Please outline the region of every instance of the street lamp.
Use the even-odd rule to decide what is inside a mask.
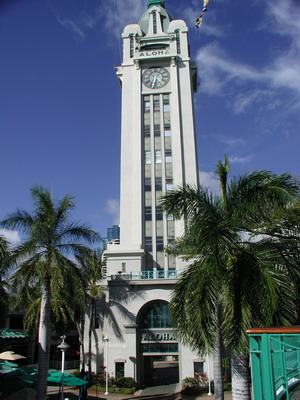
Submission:
[[[56,347],[59,349],[61,349],[62,353],[62,358],[61,371],[62,375],[61,388],[61,400],[64,400],[64,374],[65,358],[65,354],[66,350],[70,347],[67,343],[65,343],[66,336],[64,335],[62,336],[61,337],[62,341],[61,344]]]
[[[210,355],[208,358],[208,386],[209,390],[208,392],[208,396],[211,396],[212,395],[211,388],[211,381],[210,372],[211,374],[210,369]]]
[[[105,342],[105,354],[106,358],[105,356],[106,373],[106,390],[105,395],[107,395],[109,394],[108,389],[108,343],[109,339],[106,335],[103,339]]]

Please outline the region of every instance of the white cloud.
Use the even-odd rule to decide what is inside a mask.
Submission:
[[[248,108],[255,104],[263,104],[264,110],[267,108],[269,110],[275,109],[281,105],[281,102],[277,96],[275,91],[269,90],[256,89],[252,91],[238,93],[238,95],[234,98],[232,106],[232,111],[236,114],[240,114],[246,112]]]
[[[83,29],[81,28],[80,27],[78,23],[68,18],[61,18],[58,14],[57,16],[57,20],[60,25],[69,29],[77,36],[78,36],[83,39],[86,35]]]
[[[241,138],[235,138],[222,135],[220,135],[216,138],[221,142],[224,143],[229,146],[231,147],[234,146],[241,145],[245,144],[245,140]]]
[[[101,23],[103,29],[119,40],[121,40],[121,34],[126,24],[137,23],[139,18],[146,10],[145,0],[114,0],[107,2],[101,2],[101,5],[88,11],[82,12],[74,18],[62,18],[56,13],[57,20],[59,24],[69,29],[78,37],[82,39],[85,38],[88,32],[94,29]]]
[[[213,193],[219,193],[220,189],[219,186],[219,182],[217,178],[215,173],[213,172],[199,171],[199,178],[201,186],[203,186],[207,188]]]
[[[201,89],[211,95],[221,94],[226,84],[234,80],[238,83],[242,83],[249,80],[256,81],[261,79],[261,72],[255,70],[253,67],[236,62],[230,59],[230,56],[223,50],[220,47],[216,42],[203,47],[197,54],[197,60],[203,81],[201,81]]]
[[[13,230],[0,229],[0,235],[6,238],[7,241],[13,246],[14,246],[18,245],[21,241],[21,239],[18,232]]]
[[[299,2],[296,0],[287,0],[283,2],[280,0],[273,1],[267,0],[267,6],[268,25],[265,25],[265,28],[270,29],[277,34],[280,35],[289,37],[291,40],[292,46],[300,49],[300,11]]]
[[[145,0],[115,0],[108,2],[102,2],[101,6],[95,9],[93,16],[89,16],[89,24],[91,25],[92,20],[94,25],[101,21],[104,25],[104,29],[114,36],[120,40],[121,34],[123,30],[126,25],[131,24],[137,23],[140,17],[146,10]]]
[[[229,157],[229,162],[233,164],[238,164],[250,162],[253,158],[253,155],[247,155],[249,156],[241,157],[237,156]]]
[[[264,104],[269,110],[280,106],[281,102],[278,97],[284,93],[294,98],[294,112],[299,106],[300,96],[300,7],[292,0],[280,1],[268,0],[266,10],[266,19],[262,29],[267,30],[269,34],[284,36],[288,43],[285,48],[274,49],[274,58],[265,67],[261,68],[237,61],[228,53],[222,49],[217,42],[209,44],[200,49],[197,55],[197,60],[201,74],[201,91],[213,96],[223,96],[230,93],[230,106],[233,112],[238,114],[244,112],[251,106],[257,104]],[[245,84],[251,84],[254,89],[245,91]]]
[[[119,201],[115,199],[108,199],[106,203],[105,211],[109,214],[113,216],[113,223],[117,225],[119,224],[119,218],[120,220],[119,214],[120,208]]]

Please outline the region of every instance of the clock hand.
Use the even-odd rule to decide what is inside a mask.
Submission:
[[[154,78],[153,82],[152,83],[152,88],[154,88],[156,80],[157,80],[157,74]]]

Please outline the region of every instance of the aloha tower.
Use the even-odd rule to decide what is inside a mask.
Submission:
[[[193,93],[197,90],[197,69],[189,55],[188,30],[184,20],[174,20],[166,9],[164,0],[148,0],[148,7],[137,24],[126,25],[123,32],[123,64],[115,69],[121,86],[122,96],[121,137],[120,240],[107,245],[104,257],[106,261],[103,298],[96,303],[92,351],[92,369],[98,371],[101,365],[106,365],[106,348],[108,349],[107,370],[110,375],[132,377],[141,385],[151,385],[165,383],[174,383],[203,371],[208,371],[208,361],[179,342],[171,323],[168,304],[176,279],[185,266],[183,259],[164,253],[164,248],[177,237],[184,233],[184,220],[174,221],[171,215],[164,214],[159,199],[175,187],[187,184],[198,185],[198,172],[195,137]]]

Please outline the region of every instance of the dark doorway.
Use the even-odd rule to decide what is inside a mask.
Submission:
[[[179,382],[179,364],[175,356],[144,356],[144,382],[146,386],[153,386],[166,385]]]

